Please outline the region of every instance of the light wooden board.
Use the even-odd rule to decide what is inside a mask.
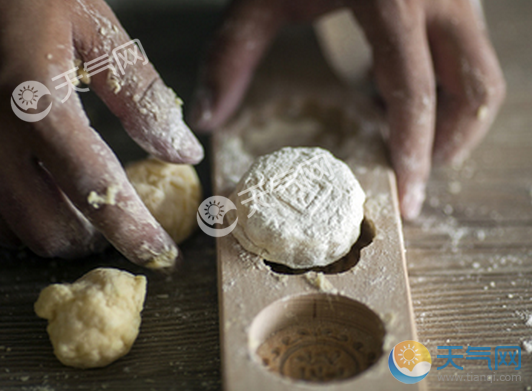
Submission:
[[[356,112],[344,113],[344,107],[366,107],[352,97],[330,88],[315,96],[307,92],[297,95],[297,87],[287,93],[287,85],[281,80],[283,93],[270,100],[259,98],[272,86],[255,89],[259,97],[242,110],[240,115],[215,136],[213,145],[215,195],[228,196],[237,181],[255,157],[287,145],[314,145],[326,147],[335,155],[345,158],[366,192],[365,218],[374,229],[372,242],[360,250],[360,259],[357,264],[331,274],[317,274],[316,270],[303,274],[281,274],[268,267],[260,257],[244,250],[231,234],[217,239],[223,381],[225,390],[288,390],[308,388],[309,384],[329,390],[352,390],[356,388],[378,390],[424,389],[424,382],[408,386],[393,378],[388,368],[388,356],[393,346],[402,341],[416,339],[404,254],[404,248],[393,173],[386,165],[378,139],[378,125]],[[272,130],[271,119],[290,126],[280,135]],[[320,124],[319,129],[309,130],[308,117]],[[355,377],[345,378],[363,368],[376,359],[375,363]],[[309,358],[296,364],[298,354]],[[321,381],[330,377],[336,381],[319,383],[307,381]],[[328,364],[317,358],[326,356]],[[323,337],[325,328],[330,335]]]

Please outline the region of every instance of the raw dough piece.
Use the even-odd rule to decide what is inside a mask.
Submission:
[[[104,367],[128,353],[138,335],[141,318],[140,314],[146,294],[146,278],[142,276],[135,276],[127,272],[110,268],[99,268],[91,271],[72,284],[54,284],[47,287],[42,291],[34,307],[37,315],[49,321],[47,329],[56,357],[65,365],[81,368]]]
[[[285,147],[271,154],[260,157],[241,179],[231,197],[237,208],[236,214],[233,210],[227,214],[230,225],[238,216],[238,223],[232,233],[244,248],[270,261],[284,264],[292,268],[306,268],[328,265],[346,255],[359,236],[363,213],[365,195],[350,168],[343,162],[337,159],[329,152],[320,148],[297,148]]]
[[[130,181],[143,202],[151,213],[177,244],[185,240],[197,228],[196,214],[201,201],[202,189],[197,175],[193,166],[166,163],[153,158],[149,158],[126,166],[126,172]]]

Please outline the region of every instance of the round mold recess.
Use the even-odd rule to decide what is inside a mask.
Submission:
[[[277,301],[264,308],[254,319],[249,330],[249,349],[254,360],[271,372],[286,378],[304,382],[321,383],[346,380],[355,377],[368,369],[382,356],[385,333],[384,324],[377,314],[362,303],[343,296],[318,293],[287,297]]]

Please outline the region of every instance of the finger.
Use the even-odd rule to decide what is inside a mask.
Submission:
[[[239,104],[247,88],[254,70],[280,27],[284,22],[284,16],[278,1],[244,0],[238,0],[231,4],[223,23],[210,46],[202,69],[200,73],[200,85],[196,92],[191,114],[191,119],[193,127],[199,130],[212,130],[220,125],[232,114]]]
[[[0,247],[4,247],[10,249],[15,249],[19,247],[22,243],[19,238],[15,235],[3,218],[0,217]]]
[[[175,163],[195,164],[200,162],[204,155],[203,148],[184,122],[182,116],[182,102],[171,89],[166,86],[152,65],[144,55],[141,48],[135,44],[127,44],[132,42],[109,7],[102,0],[93,2],[79,2],[75,7],[78,13],[74,27],[74,40],[76,48],[85,65],[89,67],[91,76],[91,87],[121,121],[125,129],[134,140],[149,153],[161,159]],[[109,68],[97,73],[105,67]],[[129,62],[125,62],[126,56]]]
[[[436,126],[436,133],[433,153],[436,161],[448,162],[453,161],[457,163],[463,161],[473,148],[477,145],[487,132],[496,115],[505,95],[505,82],[495,53],[489,41],[480,11],[469,1],[449,1],[447,2],[433,2],[429,8],[427,25],[435,69],[441,88],[441,93],[438,98],[438,112]]]
[[[391,162],[396,174],[401,211],[404,218],[411,219],[418,215],[425,197],[425,188],[431,165],[431,155],[434,127],[435,85],[429,51],[425,33],[423,13],[418,1],[399,1],[365,2],[353,2],[353,9],[373,49],[375,75],[377,84],[386,106],[389,133],[386,137],[388,143]]]
[[[89,127],[87,121],[81,121],[77,112],[64,112],[61,118],[63,124],[69,124],[70,131],[56,131],[60,127],[53,119],[49,121],[44,120],[36,125],[37,135],[34,142],[40,145],[37,155],[54,179],[69,198],[94,226],[99,229],[112,244],[129,259],[137,264],[153,268],[163,268],[172,267],[178,255],[178,248],[145,207],[129,182],[117,158],[96,132]],[[41,137],[54,131],[55,138]]]
[[[4,185],[0,190],[0,213],[5,220],[4,227],[9,229],[8,235],[26,244],[35,254],[44,257],[77,258],[105,249],[106,242],[100,233],[89,223],[56,186],[46,171],[33,159],[28,158],[27,154],[18,154],[14,157],[5,152],[0,159],[2,170],[0,174],[0,179]],[[0,229],[2,237],[6,237],[6,229]]]

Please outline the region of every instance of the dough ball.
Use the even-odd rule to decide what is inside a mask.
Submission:
[[[143,202],[151,213],[177,244],[181,243],[192,234],[197,225],[196,214],[201,201],[202,192],[201,185],[195,170],[192,166],[166,163],[153,158],[149,158],[126,166],[126,172],[130,181]]]
[[[42,290],[34,308],[37,315],[49,321],[47,329],[56,356],[64,365],[81,368],[90,368],[106,366],[129,352],[138,334],[146,291],[146,278],[142,276],[135,276],[127,272],[110,268],[99,268],[91,271],[72,284],[53,284]]]
[[[227,214],[230,224],[238,217],[238,222],[232,233],[243,247],[269,261],[283,264],[293,268],[308,268],[330,264],[346,255],[359,236],[361,223],[363,218],[364,193],[350,168],[343,162],[337,159],[329,152],[320,148],[296,148],[286,147],[268,155],[260,157],[241,179],[231,197],[238,209]]]

